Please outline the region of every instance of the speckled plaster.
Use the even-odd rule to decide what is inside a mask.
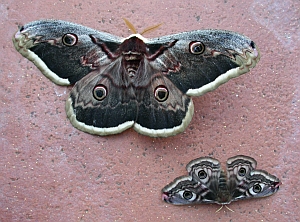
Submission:
[[[180,0],[152,1],[113,1],[101,0],[89,1],[1,0],[0,7],[1,38],[0,63],[0,136],[0,221],[196,221],[300,221],[299,204],[300,197],[299,184],[299,129],[300,78],[299,71],[300,29],[299,25],[300,5],[299,0],[264,0],[184,1]],[[35,20],[49,18],[68,20],[117,35],[127,37],[130,33],[121,18],[126,17],[140,30],[158,23],[164,23],[160,28],[146,35],[146,38],[197,29],[212,28],[232,30],[245,34],[255,41],[261,50],[262,57],[257,67],[250,72],[223,85],[213,92],[194,99],[195,113],[192,121],[184,133],[168,138],[151,138],[140,135],[131,129],[119,135],[104,137],[90,135],[73,128],[67,118],[64,109],[71,87],[61,87],[54,84],[44,77],[38,69],[14,49],[11,38],[19,25]],[[266,170],[280,178],[283,183],[278,193],[267,198],[235,202],[230,205],[232,212],[224,208],[216,214],[219,205],[176,206],[168,205],[161,200],[161,188],[178,176],[185,174],[185,166],[191,159],[207,155],[218,159],[224,164],[227,158],[239,154],[250,155],[258,161],[258,168]]]

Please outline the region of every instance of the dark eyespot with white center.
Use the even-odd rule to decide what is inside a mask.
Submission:
[[[256,195],[262,191],[264,187],[264,185],[259,183],[257,183],[253,185],[249,190],[250,194],[252,195]]]
[[[201,179],[205,179],[207,177],[207,173],[203,170],[200,170],[198,173],[198,177]]]
[[[192,54],[198,55],[204,53],[205,49],[205,45],[201,42],[191,42],[189,46],[189,49]]]
[[[105,86],[103,85],[97,85],[93,90],[93,95],[96,100],[101,101],[105,98],[106,98],[107,94],[107,90]]]
[[[67,46],[73,46],[77,44],[78,40],[78,39],[77,35],[70,33],[65,34],[62,38],[62,43]]]
[[[243,167],[241,167],[238,172],[238,175],[242,177],[246,175],[247,170]]]
[[[184,198],[186,200],[190,201],[194,201],[196,198],[197,197],[196,194],[191,191],[187,190],[183,190],[185,191],[180,191],[179,193],[183,199]]]
[[[188,200],[192,198],[193,196],[192,192],[188,191],[186,191],[183,193],[183,197]]]
[[[169,93],[168,89],[164,86],[160,86],[156,87],[156,88],[154,92],[154,96],[157,101],[162,102],[166,101],[168,97]]]

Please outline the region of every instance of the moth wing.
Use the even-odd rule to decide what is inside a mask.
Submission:
[[[106,66],[112,62],[112,60],[108,58],[106,53],[98,46],[94,44],[92,36],[94,35],[103,40],[111,43],[111,47],[118,46],[121,42],[119,37],[104,32],[100,32],[90,28],[69,22],[57,20],[39,20],[27,24],[21,27],[17,33],[13,37],[13,42],[16,49],[25,57],[34,63],[46,77],[55,83],[61,85],[68,85],[73,84],[88,74],[96,70]]]
[[[185,176],[176,178],[175,180],[168,185],[162,189],[162,196],[163,200],[169,203],[177,205],[190,204],[213,203],[217,203],[218,198],[217,198],[219,179],[221,173],[221,169],[219,161],[215,159],[207,157],[204,157],[193,160],[188,164],[186,168],[189,173],[188,177]]]
[[[146,44],[155,46],[164,44],[167,49],[153,62],[165,72],[168,73],[168,77],[178,89],[190,96],[199,96],[215,89],[220,85],[226,82],[230,79],[238,76],[247,72],[256,65],[260,58],[259,50],[252,40],[245,36],[234,32],[219,30],[198,30],[161,37],[149,40]]]
[[[247,176],[247,180],[250,181],[245,187],[246,191],[246,198],[253,198],[266,197],[272,195],[278,191],[279,190],[279,186],[282,184],[280,180],[275,176],[263,170],[253,170],[255,171],[251,171],[249,176]]]
[[[152,136],[157,136],[164,137],[177,134],[183,131],[191,121],[194,110],[192,99],[184,94],[174,86],[170,80],[164,74],[156,74],[151,77],[150,84],[146,87],[140,88],[136,91],[138,106],[138,115],[133,128],[140,133]]]
[[[255,170],[257,164],[256,160],[248,156],[239,155],[228,159],[227,162],[227,170],[228,184],[229,190],[232,196],[232,201],[242,199],[246,199],[256,197],[263,197],[271,195],[278,190],[281,183],[279,179],[273,175],[270,174],[265,171],[261,170]]]
[[[80,130],[93,134],[102,135],[107,135],[119,133],[133,126],[137,116],[137,102],[135,96],[135,90],[131,87],[127,88],[119,87],[113,83],[113,80],[107,75],[101,75],[97,70],[84,77],[75,84],[66,103],[66,109],[67,115],[73,125]]]

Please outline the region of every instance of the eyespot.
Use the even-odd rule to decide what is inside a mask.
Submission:
[[[255,184],[253,187],[253,189],[252,189],[254,193],[258,193],[261,192],[262,188],[259,184]]]
[[[246,175],[247,170],[243,167],[241,167],[238,172],[238,175],[242,177]]]
[[[201,42],[191,42],[189,48],[191,53],[197,55],[202,54],[205,50],[205,45]]]
[[[197,195],[193,192],[189,190],[187,190],[183,189],[185,190],[180,190],[176,196],[180,195],[179,196],[179,197],[184,199],[190,202],[194,201],[197,197]]]
[[[76,43],[77,45],[78,39],[77,35],[70,33],[65,34],[62,38],[62,43],[67,46],[74,46]]]
[[[205,179],[207,177],[207,173],[203,170],[200,170],[198,173],[198,177],[201,179]]]
[[[190,191],[184,191],[183,194],[183,198],[187,200],[188,200],[192,199],[193,195],[194,194]]]
[[[105,86],[103,85],[97,85],[93,90],[93,95],[96,100],[101,101],[107,96],[107,90]]]
[[[254,184],[251,188],[250,186],[249,193],[253,196],[255,196],[262,192],[265,186],[263,183],[258,183]]]
[[[160,86],[156,87],[156,88],[154,92],[154,96],[157,101],[162,102],[166,101],[168,97],[169,93],[167,88],[164,86]]]

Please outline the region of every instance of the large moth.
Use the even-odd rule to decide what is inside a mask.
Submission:
[[[135,33],[126,38],[123,38],[76,24],[64,21],[54,20],[42,20],[29,23],[21,27],[13,37],[14,46],[22,55],[34,63],[41,72],[53,82],[60,85],[74,85],[66,104],[67,115],[74,127],[91,134],[106,135],[119,133],[131,127],[139,133],[154,137],[165,137],[177,134],[185,130],[192,118],[194,110],[192,96],[199,96],[216,88],[231,79],[247,72],[256,65],[260,58],[259,51],[254,42],[247,37],[234,32],[221,30],[198,30],[149,39]]]

